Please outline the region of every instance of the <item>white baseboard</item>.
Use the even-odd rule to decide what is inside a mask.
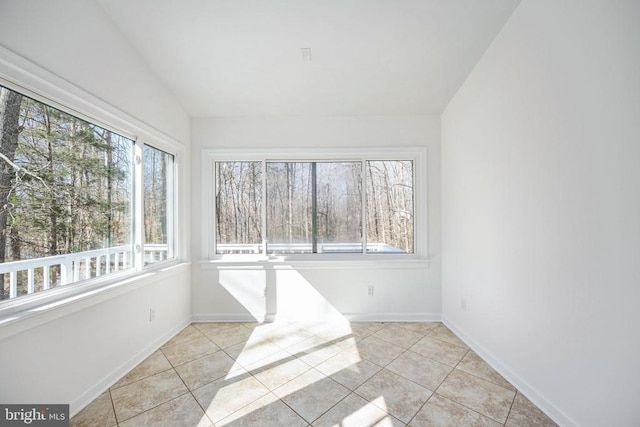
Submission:
[[[441,313],[346,313],[342,315],[346,320],[357,322],[437,322],[441,320]],[[228,314],[219,314],[212,313],[208,314],[198,314],[192,316],[192,321],[197,323],[204,322],[271,322],[277,320],[287,320],[291,321],[300,320],[310,320],[308,319],[296,319],[284,318],[277,315],[272,315],[268,314],[258,318],[246,313]],[[312,319],[316,321],[322,319]]]
[[[209,322],[213,323],[218,322],[258,322],[260,323],[265,322],[265,316],[257,317],[257,318],[251,315],[246,313],[228,314],[222,314],[208,313],[206,314],[198,314],[192,315],[191,319],[193,323],[204,323]]]
[[[441,313],[345,313],[344,316],[347,320],[354,322],[437,322],[441,321]]]
[[[512,371],[490,352],[470,337],[447,318],[443,317],[442,322],[486,362],[515,387],[526,397],[559,425],[569,427],[577,427],[578,424],[544,397],[517,374]]]
[[[168,330],[158,338],[149,344],[115,370],[106,375],[103,379],[74,399],[70,403],[70,417],[72,417],[107,390],[121,378],[156,351],[166,342],[191,323],[191,318],[187,318],[174,326]]]

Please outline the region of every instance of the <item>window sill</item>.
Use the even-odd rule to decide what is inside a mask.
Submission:
[[[19,298],[7,301],[0,307],[0,340],[64,316],[150,284],[157,280],[156,276],[161,273],[176,274],[183,272],[181,267],[190,265],[190,263],[176,260],[164,262],[159,262],[141,271],[124,273],[105,277],[98,281],[94,280],[72,284],[35,294],[29,298]]]
[[[421,257],[408,255],[382,255],[378,254],[372,255],[353,254],[348,256],[344,255],[339,256],[325,255],[320,256],[316,255],[307,256],[303,255],[283,256],[263,256],[247,255],[225,256],[199,261],[201,269],[279,269],[283,270],[290,269],[302,270],[325,269],[412,269],[429,268],[430,259]]]

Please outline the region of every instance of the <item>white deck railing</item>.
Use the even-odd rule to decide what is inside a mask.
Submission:
[[[267,246],[267,253],[283,253],[292,254],[311,253],[312,249],[311,243],[297,243],[293,244],[285,243],[269,243]],[[217,254],[260,254],[262,250],[262,244],[217,244]],[[362,244],[356,243],[317,243],[317,249],[318,253],[362,253]],[[378,243],[367,243],[367,253],[377,252],[380,253],[407,253],[403,250],[388,244]]]
[[[0,274],[9,275],[9,298],[14,298],[18,296],[19,274],[26,274],[26,293],[31,294],[41,290],[46,290],[56,286],[61,286],[87,279],[98,277],[115,272],[133,268],[133,254],[131,245],[125,245],[82,252],[9,262],[0,264]],[[167,259],[167,245],[157,245],[144,245],[144,259],[146,264]],[[4,293],[4,283],[0,283],[0,291]]]

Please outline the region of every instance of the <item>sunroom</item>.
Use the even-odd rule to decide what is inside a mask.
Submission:
[[[636,0],[605,1],[457,0],[451,2],[407,0],[340,1],[0,0],[0,399],[0,422],[26,422],[30,409],[67,404],[71,425],[278,425],[413,425],[465,425],[634,425],[640,417],[640,345],[636,339],[640,233],[639,144],[640,5]]]

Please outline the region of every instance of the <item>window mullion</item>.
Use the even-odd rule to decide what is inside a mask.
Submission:
[[[317,163],[312,161],[311,166],[311,181],[312,203],[312,253],[317,253],[318,233],[317,206],[317,171],[316,169]]]
[[[361,160],[361,202],[362,222],[361,231],[362,251],[363,255],[367,253],[367,199],[366,174],[366,160]]]
[[[261,163],[262,163],[262,177],[261,181],[262,187],[262,198],[261,215],[262,219],[261,223],[262,241],[262,254],[267,255],[267,222],[267,164],[266,159],[263,159]]]
[[[219,189],[218,173],[217,169],[218,165],[215,160],[210,160],[210,174],[207,181],[213,183],[213,191],[209,195],[209,202],[211,209],[211,218],[214,218],[212,232],[208,239],[210,247],[207,250],[215,256],[218,252],[217,248],[218,232],[218,228],[219,226],[215,220],[218,214],[217,211],[218,207],[216,204],[216,196]]]
[[[144,262],[144,253],[143,249],[144,239],[144,216],[143,189],[144,185],[143,176],[143,144],[137,140],[134,145],[134,166],[133,189],[133,210],[132,214],[133,222],[133,256],[135,269],[139,271],[143,268]]]
[[[174,161],[169,162],[171,155],[164,153],[166,164],[171,167],[171,171],[167,166],[167,175],[162,179],[166,179],[166,189],[167,187],[166,201],[167,205],[166,208],[167,252],[166,259],[172,259],[175,255],[176,245],[175,234],[176,226],[177,228],[175,210],[176,202],[175,198],[177,193],[176,188],[177,166],[177,162],[174,156]]]

